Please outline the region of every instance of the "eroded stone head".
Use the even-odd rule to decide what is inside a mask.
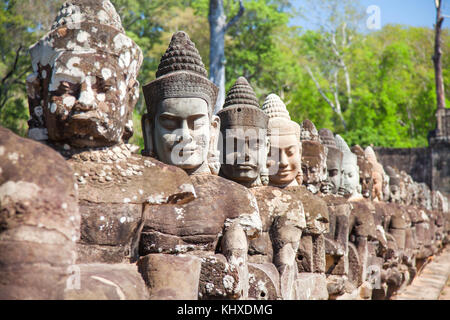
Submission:
[[[143,59],[141,50],[125,33],[122,27],[120,18],[110,1],[77,0],[66,2],[61,8],[50,32],[30,48],[33,72],[27,79],[30,116],[28,136],[32,139],[66,144],[76,147],[90,147],[109,146],[129,139],[132,134],[132,111],[139,97],[139,84],[136,78]]]
[[[156,75],[156,79],[143,87],[148,113],[142,120],[145,144],[144,154],[154,156],[162,162],[180,167],[191,174],[211,173],[208,159],[217,150],[217,139],[219,127],[219,119],[212,114],[217,97],[218,89],[207,77],[207,72],[196,47],[185,32],[179,31],[173,35],[168,48],[162,57]]]
[[[270,149],[268,165],[270,173],[269,177],[271,185],[282,187],[287,186],[296,186],[301,175],[301,161],[302,147],[300,141],[300,136],[301,130],[299,125],[290,119],[289,112],[280,97],[275,94],[270,94],[266,99],[262,107],[262,109],[269,118],[268,129],[268,134],[270,141]]]
[[[308,189],[314,193],[320,190],[321,184],[325,181],[327,176],[326,153],[326,148],[320,143],[318,131],[315,126],[310,120],[307,119],[303,121],[301,128],[302,157],[303,184],[307,186]]]
[[[322,144],[326,147],[327,153],[327,176],[325,180],[322,184],[321,191],[326,194],[330,193],[337,194],[341,181],[342,162],[343,158],[343,153],[337,148],[333,133],[330,129],[323,128],[319,130],[319,137]]]
[[[259,107],[257,99],[255,94],[248,82],[244,77],[239,77],[228,93],[225,101],[224,108],[216,114],[220,117],[220,128],[223,144],[222,148],[223,152],[223,160],[221,168],[221,175],[229,179],[247,186],[258,186],[262,185],[261,174],[267,171],[266,163],[267,161],[268,145],[267,131],[268,123],[268,117]]]
[[[359,182],[359,169],[357,163],[357,156],[353,153],[351,151],[344,139],[340,135],[336,135],[335,138],[336,144],[339,150],[343,151],[343,159],[342,170],[341,185],[339,189],[339,194],[340,194],[352,197],[360,197],[361,189]]]
[[[389,198],[389,202],[400,203],[402,199],[402,191],[404,188],[404,184],[402,180],[398,171],[394,168],[390,166],[386,166],[386,173],[389,177],[390,194]]]
[[[374,150],[369,145],[365,150],[365,156],[369,162],[372,166],[372,176],[373,180],[372,197],[375,201],[383,201],[384,179],[385,173],[382,165],[378,162]]]
[[[357,157],[357,162],[359,169],[360,180],[361,190],[363,197],[371,199],[372,198],[373,188],[374,181],[373,180],[372,164],[368,160],[365,155],[364,150],[358,145],[356,145],[351,148],[351,150]]]

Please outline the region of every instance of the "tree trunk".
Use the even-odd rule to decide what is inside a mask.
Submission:
[[[433,58],[435,73],[436,90],[437,98],[437,109],[445,108],[445,104],[444,87],[442,72],[442,62],[441,55],[442,57],[441,44],[441,27],[445,18],[441,16],[441,12],[442,4],[443,0],[438,0],[435,30],[435,50]]]
[[[219,87],[219,92],[216,105],[214,109],[215,114],[222,109],[225,99],[225,43],[224,45],[225,38],[226,18],[223,5],[223,0],[210,0],[209,14],[210,34],[210,80]]]
[[[223,0],[210,0],[209,5],[209,14],[208,18],[210,27],[210,79],[215,85],[219,87],[219,91],[217,101],[214,110],[215,114],[222,109],[225,99],[225,84],[226,80],[225,75],[225,65],[226,61],[225,54],[225,35],[227,31],[232,25],[236,23],[243,14],[244,10],[243,1],[239,0],[240,8],[236,16],[231,19],[227,24],[226,20],[226,16],[224,11]]]

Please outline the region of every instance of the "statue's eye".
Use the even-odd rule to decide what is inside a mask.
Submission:
[[[106,93],[110,91],[113,87],[113,84],[110,82],[105,81],[104,79],[100,77],[96,77],[96,81],[95,88],[98,93]]]
[[[199,117],[192,120],[193,124],[192,122],[191,126],[195,131],[195,129],[199,129],[203,127],[208,124],[208,117],[204,116],[200,117]]]
[[[80,93],[81,85],[78,83],[71,83],[66,81],[62,81],[64,82],[61,82],[59,87],[57,91],[56,90],[55,95],[71,95],[77,97],[78,97]]]
[[[338,175],[338,171],[337,169],[333,169],[329,171],[329,176],[332,177],[336,176]]]
[[[171,130],[178,128],[178,123],[177,119],[171,117],[161,116],[159,119],[160,124],[165,128]]]

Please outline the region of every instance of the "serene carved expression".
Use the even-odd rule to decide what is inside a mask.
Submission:
[[[359,185],[359,168],[355,165],[351,163],[347,162],[348,163],[344,162],[343,165],[342,170],[341,185],[341,189],[344,194],[353,194],[356,192]]]
[[[267,155],[267,147],[265,130],[253,127],[242,127],[238,128],[230,128],[225,130],[226,132],[222,132],[223,139],[223,147],[225,158],[221,168],[223,175],[229,179],[244,183],[253,181],[257,179],[264,163],[265,155]]]
[[[400,203],[401,199],[401,194],[400,187],[397,185],[391,185],[390,188],[390,196],[391,202],[398,203]]]
[[[340,186],[341,181],[342,161],[342,156],[340,159],[339,157],[331,158],[331,156],[327,156],[327,176],[323,183],[322,192],[336,194]],[[330,147],[328,153],[332,152],[334,151],[330,151]]]
[[[322,146],[319,148],[315,147],[315,153],[309,152],[309,154],[305,155],[305,150],[307,150],[307,142],[303,142],[303,153],[301,163],[303,174],[303,184],[307,185],[312,185],[318,188],[320,188],[321,183],[326,179],[327,174],[326,159],[325,152]]]
[[[299,143],[296,134],[291,134],[293,135],[270,136],[271,145],[269,157],[273,158],[274,157],[279,159],[278,170],[274,175],[269,175],[270,182],[275,185],[286,185],[293,182],[301,169],[301,161]]]
[[[132,100],[137,97],[138,83],[133,79],[132,83],[128,83],[123,72],[118,66],[117,58],[110,56],[104,56],[96,54],[75,54],[66,51],[56,61],[53,67],[52,74],[48,75],[49,70],[41,71],[41,76],[48,85],[44,87],[44,97],[48,95],[48,100],[43,107],[49,139],[55,141],[67,141],[72,145],[81,147],[111,145],[120,141],[130,112],[130,106],[134,106]],[[49,81],[44,78],[51,76]]]
[[[372,172],[373,183],[372,194],[374,198],[379,197],[381,198],[382,196],[383,180],[382,176],[379,172],[375,171]]]
[[[165,163],[177,166],[184,169],[196,169],[207,161],[208,149],[211,136],[211,124],[208,112],[208,106],[206,101],[200,98],[169,98],[163,100],[159,103],[155,117],[154,138],[155,146],[157,154],[159,160]]]

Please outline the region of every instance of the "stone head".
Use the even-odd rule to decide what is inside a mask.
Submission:
[[[314,124],[309,120],[307,119],[303,121],[301,128],[302,158],[303,184],[314,193],[320,190],[322,183],[326,180],[327,174],[326,152],[326,147],[320,143],[318,132]]]
[[[373,169],[372,165],[368,160],[365,155],[364,149],[363,149],[358,145],[356,145],[351,148],[351,150],[357,157],[357,162],[359,169],[360,180],[361,190],[362,196],[365,198],[372,199],[373,187],[374,182],[373,177]]]
[[[402,193],[402,203],[407,205],[411,205],[415,196],[416,191],[417,193],[417,188],[415,187],[414,182],[411,176],[406,173],[404,170],[400,171],[400,174],[404,183]]]
[[[337,194],[339,187],[340,187],[342,166],[343,153],[337,148],[333,133],[330,129],[323,128],[319,130],[319,137],[322,144],[326,147],[327,153],[327,159],[326,163],[327,167],[327,176],[325,180],[322,184],[321,191],[326,194],[329,193],[333,194]]]
[[[359,174],[359,169],[357,163],[357,156],[353,153],[351,151],[344,139],[340,135],[336,135],[335,138],[336,144],[339,150],[343,152],[342,172],[340,188],[338,193],[345,196],[356,197],[360,196],[361,190]]]
[[[300,140],[300,134],[301,130],[299,125],[290,118],[288,110],[280,97],[275,94],[270,94],[266,99],[262,107],[262,109],[269,118],[268,127],[268,134],[270,142],[270,148],[268,165],[269,169],[269,177],[271,185],[280,187],[289,186],[295,186],[299,185],[297,180],[299,175],[301,175],[301,160],[302,148]]]
[[[434,190],[430,193],[432,193],[432,209],[441,212],[448,212],[448,205],[447,198],[443,196],[443,195],[440,191],[436,191]]]
[[[122,27],[120,18],[109,0],[98,1],[90,0],[73,0],[65,3],[60,10],[50,32],[30,48],[33,72],[27,79],[27,90],[29,102],[30,116],[28,136],[33,139],[77,147],[97,147],[113,145],[129,139],[133,133],[132,112],[139,96],[139,84],[136,78],[143,59],[142,51],[125,33]]]
[[[392,167],[387,165],[386,169],[386,173],[389,177],[390,192],[388,193],[390,194],[389,201],[392,202],[397,203],[401,203],[402,197],[402,191],[404,188],[404,184],[402,180],[398,171]]]
[[[432,197],[431,192],[428,186],[424,183],[417,183],[418,193],[418,205],[428,210],[432,210]]]
[[[218,112],[217,116],[220,118],[220,130],[222,138],[222,158],[221,175],[231,180],[235,181],[248,187],[258,186],[262,185],[261,174],[267,172],[266,164],[269,147],[269,141],[267,135],[268,121],[268,117],[260,108],[255,94],[252,88],[244,77],[239,77],[228,93],[225,101],[224,108]]]
[[[372,198],[377,201],[382,201],[383,199],[384,179],[385,173],[382,165],[378,162],[374,150],[369,145],[365,150],[365,155],[368,161],[371,163],[372,167],[373,186],[372,193]]]
[[[219,118],[213,115],[213,110],[217,97],[218,89],[207,77],[207,72],[196,47],[185,32],[181,31],[174,34],[167,50],[161,59],[156,75],[156,79],[143,87],[148,112],[142,119],[145,147],[143,154],[153,156],[165,163],[180,167],[190,174],[205,173],[211,173],[208,158],[217,148],[217,140],[220,124]]]

